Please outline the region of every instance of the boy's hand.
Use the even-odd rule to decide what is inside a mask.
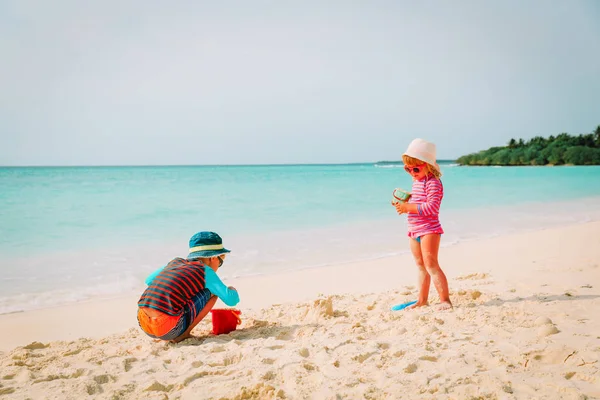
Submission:
[[[227,287],[231,290],[233,290],[237,292],[237,289],[235,287],[231,286]]]

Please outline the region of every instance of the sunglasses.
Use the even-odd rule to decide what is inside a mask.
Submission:
[[[219,260],[219,268],[223,265],[224,261],[224,258],[226,257],[217,256],[217,257]]]
[[[407,173],[411,173],[411,172],[416,174],[420,172],[425,167],[426,163],[413,167],[410,167],[405,165],[404,168]]]

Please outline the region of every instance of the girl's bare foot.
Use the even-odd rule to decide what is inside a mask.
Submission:
[[[424,307],[429,305],[428,302],[420,303],[418,302],[406,308],[409,309],[413,309],[419,307]]]
[[[437,308],[438,311],[449,310],[453,309],[453,306],[450,301],[447,301],[440,303]]]

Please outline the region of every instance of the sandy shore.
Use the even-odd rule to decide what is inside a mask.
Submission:
[[[79,399],[83,398],[130,399],[341,399],[425,398],[430,399],[600,399],[600,221],[585,224],[464,243],[441,250],[440,261],[449,279],[454,311],[436,312],[435,307],[391,313],[389,306],[416,298],[415,268],[409,255],[311,270],[230,281],[241,293],[242,326],[230,335],[212,336],[210,321],[203,321],[193,333],[198,337],[175,345],[153,342],[135,326],[135,295],[123,299],[0,316],[0,399]],[[432,291],[432,306],[438,296]]]

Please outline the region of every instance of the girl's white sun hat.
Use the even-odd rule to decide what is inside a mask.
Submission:
[[[440,173],[440,168],[436,161],[436,146],[435,144],[419,138],[412,140],[404,154],[410,157],[415,158],[427,163],[435,168]]]

